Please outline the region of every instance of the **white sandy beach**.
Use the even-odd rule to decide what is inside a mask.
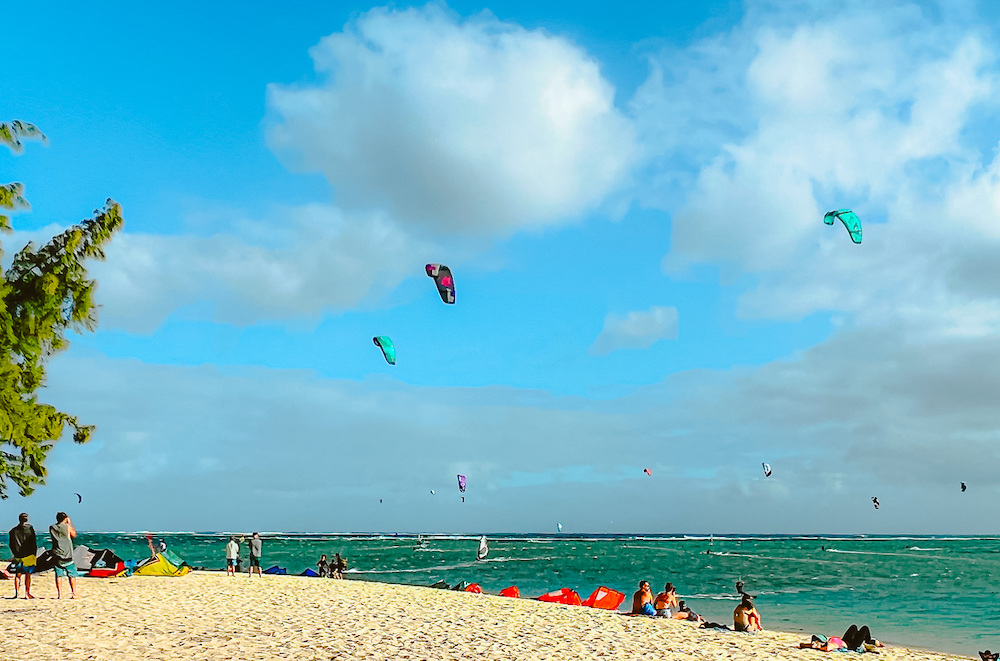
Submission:
[[[688,622],[630,617],[593,609],[390,584],[277,576],[235,578],[212,572],[196,572],[181,578],[140,577],[80,580],[81,600],[56,600],[51,573],[40,577],[34,591],[39,600],[3,600],[0,647],[7,657],[27,661],[57,659],[413,659],[699,659],[824,659],[827,653],[797,649],[802,636],[769,631],[753,635],[701,630]],[[887,661],[942,661],[961,657],[894,647],[883,649],[878,657]],[[1,584],[12,593],[12,581]]]

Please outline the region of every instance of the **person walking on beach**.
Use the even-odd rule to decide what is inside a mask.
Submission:
[[[648,581],[643,580],[639,582],[639,589],[634,593],[633,600],[632,615],[644,615],[655,616],[656,612],[653,606],[653,596]]]
[[[61,576],[67,576],[71,592],[71,598],[79,598],[79,594],[76,585],[76,579],[79,575],[73,560],[73,545],[72,540],[77,534],[70,518],[65,512],[57,512],[56,517],[56,523],[49,527],[52,554],[56,561],[54,568],[57,598],[61,598]]]
[[[743,592],[742,602],[734,610],[734,629],[737,631],[743,631],[748,632],[761,631],[762,627],[759,613],[755,607],[751,596]]]
[[[250,550],[250,558],[249,563],[248,576],[252,576],[255,566],[258,576],[262,575],[260,562],[262,553],[262,541],[258,532],[254,532],[249,544]]]
[[[319,577],[323,578],[328,576],[330,572],[330,563],[328,562],[326,554],[322,554],[320,559],[317,564],[318,572]]]
[[[31,578],[36,566],[37,539],[34,529],[28,522],[28,513],[20,513],[19,518],[19,524],[9,531],[9,546],[13,557],[15,577],[14,582],[15,592],[14,599],[18,598],[21,579],[24,575],[25,591],[24,599],[33,599],[34,597],[31,593]]]
[[[236,567],[238,563],[239,549],[239,545],[236,540],[235,536],[230,536],[228,543],[226,545],[226,567],[227,575],[235,576]]]
[[[343,579],[343,575],[348,566],[346,561],[339,553],[335,553],[335,559],[331,567],[331,578]]]

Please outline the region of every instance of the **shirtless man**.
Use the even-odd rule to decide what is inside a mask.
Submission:
[[[734,629],[737,631],[746,631],[750,632],[762,630],[760,616],[754,605],[751,596],[744,593],[741,603],[734,610]]]
[[[649,582],[644,580],[639,582],[639,589],[634,593],[633,600],[632,615],[643,615],[656,616],[656,611],[653,606],[653,596],[651,591]]]

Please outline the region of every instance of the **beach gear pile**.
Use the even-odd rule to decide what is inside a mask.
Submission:
[[[191,567],[174,553],[168,550],[164,550],[145,560],[138,564],[133,573],[137,575],[146,576],[166,576],[177,577],[186,575],[190,572]]]
[[[605,586],[600,586],[585,600],[581,600],[580,595],[575,591],[569,588],[563,588],[546,593],[536,598],[536,600],[546,602],[616,611],[625,599],[625,594]],[[442,580],[428,586],[433,588],[476,593],[485,593],[478,583],[469,583],[464,580],[453,586]],[[498,596],[514,598],[520,598],[520,592],[518,587],[512,585],[500,591]]]

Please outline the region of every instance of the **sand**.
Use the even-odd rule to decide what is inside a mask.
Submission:
[[[5,657],[26,661],[41,659],[242,659],[462,659],[695,659],[699,660],[744,659],[840,659],[842,655],[797,649],[802,636],[769,631],[752,634],[701,630],[687,622],[632,617],[586,608],[390,584],[295,577],[227,577],[223,573],[195,572],[183,578],[133,577],[118,579],[80,579],[81,600],[56,600],[51,573],[37,577],[34,591],[40,600],[1,600],[0,647]],[[874,660],[941,661],[962,657],[898,648],[885,648]],[[12,581],[2,581],[0,586],[13,593]]]

